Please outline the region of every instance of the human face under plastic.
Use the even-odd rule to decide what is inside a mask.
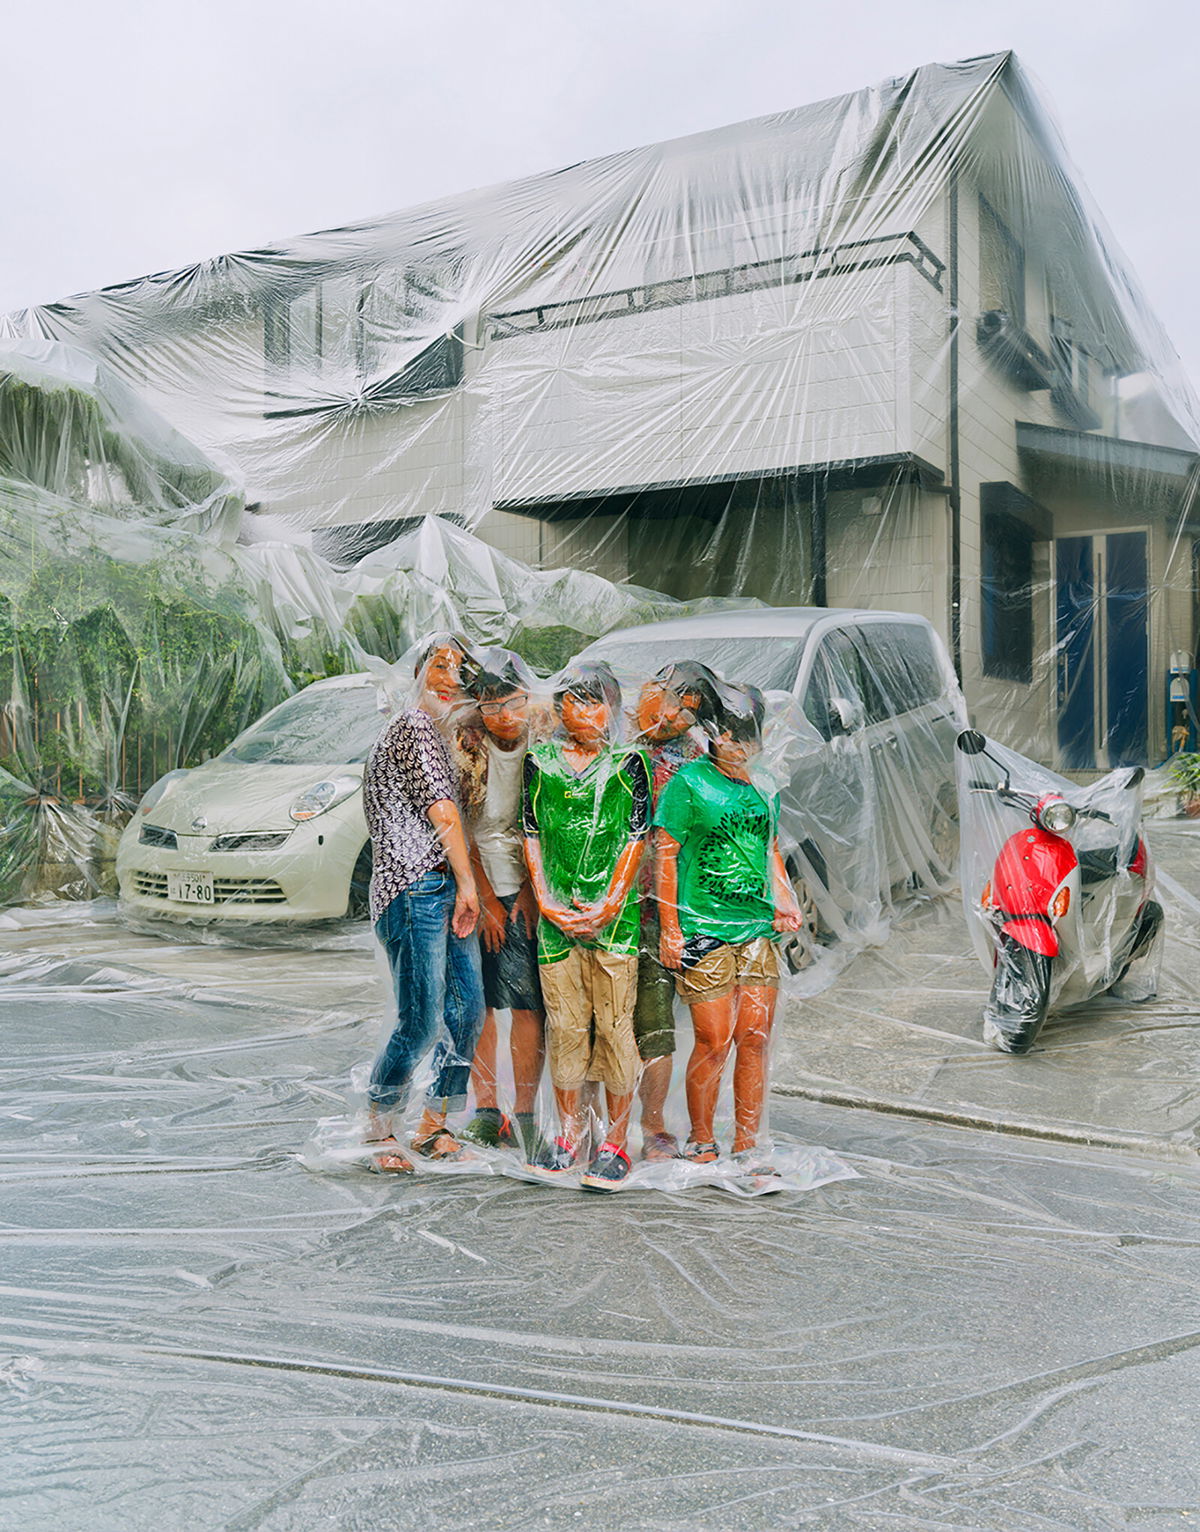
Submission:
[[[727,775],[742,777],[748,776],[751,764],[760,753],[762,747],[760,738],[744,739],[736,738],[726,730],[714,736],[711,745],[711,758],[718,768]]]
[[[561,719],[567,733],[582,744],[588,746],[597,746],[607,742],[611,711],[605,702],[579,697],[568,691],[561,700]]]
[[[699,700],[694,694],[679,695],[655,679],[645,683],[640,694],[636,711],[636,718],[639,734],[645,739],[656,742],[665,742],[683,735],[695,721],[694,709]]]
[[[425,676],[425,689],[443,703],[449,703],[458,699],[461,694],[460,679],[462,655],[458,649],[451,645],[444,645],[436,649],[427,662]]]
[[[485,700],[479,703],[479,711],[485,731],[502,745],[513,746],[523,738],[527,728],[528,694],[521,690],[515,690],[507,696]]]

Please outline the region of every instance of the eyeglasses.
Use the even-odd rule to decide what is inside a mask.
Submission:
[[[479,713],[485,718],[495,718],[505,713],[514,714],[520,712],[527,706],[528,698],[526,694],[520,693],[500,701],[488,702],[479,704]]]

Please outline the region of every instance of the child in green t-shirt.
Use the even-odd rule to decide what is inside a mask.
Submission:
[[[630,1171],[626,1147],[628,1120],[641,1065],[632,1022],[637,983],[639,912],[635,878],[649,830],[650,774],[642,752],[611,742],[621,718],[620,688],[606,664],[582,664],[564,673],[553,699],[563,727],[557,736],[528,750],[524,766],[523,819],[526,858],[540,914],[538,948],[550,1069],[561,1123],[561,1135],[532,1161],[534,1168],[557,1175],[575,1167],[583,1134],[583,1090],[588,1081],[602,1082],[606,1093],[608,1135],[584,1172],[581,1184],[600,1190],[615,1189]]]
[[[681,767],[661,791],[655,814],[656,893],[660,911],[662,964],[677,972],[677,991],[691,1008],[695,1041],[685,1080],[691,1129],[682,1157],[701,1164],[719,1158],[712,1125],[723,1071],[731,1048],[736,1050],[733,1082],[736,1156],[754,1159],[766,1087],[768,1046],[778,987],[777,934],[802,929],[802,916],[776,844],[778,797],[767,797],[751,779],[749,764],[760,749],[765,700],[758,688],[722,686],[713,715],[701,720],[711,735],[708,755]]]

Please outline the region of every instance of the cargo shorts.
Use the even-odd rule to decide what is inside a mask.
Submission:
[[[634,1090],[642,1067],[632,1023],[637,987],[637,954],[619,954],[575,944],[564,959],[539,965],[546,1020],[546,1039],[552,1084],[560,1090],[576,1090],[589,1081],[600,1082],[617,1096]]]

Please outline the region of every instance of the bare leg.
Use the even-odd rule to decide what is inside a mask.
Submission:
[[[515,1086],[515,1113],[522,1115],[532,1113],[544,1065],[545,1051],[544,1026],[542,1014],[535,1010],[513,1009],[511,1016],[510,1044]],[[495,1057],[494,1026],[493,1021],[493,1061]]]
[[[778,991],[772,987],[755,986],[737,989],[734,1040],[736,1052],[733,1080],[735,1127],[734,1153],[753,1148],[757,1141],[765,1098],[770,1034]]]
[[[580,1089],[565,1089],[555,1086],[554,1093],[561,1124],[562,1136],[572,1147],[579,1143],[582,1132],[582,1106]]]
[[[691,1008],[695,1041],[686,1074],[686,1091],[691,1128],[690,1135],[694,1143],[705,1143],[713,1140],[713,1123],[721,1077],[731,1046],[734,1028],[734,997],[732,992],[727,996],[694,1003]]]
[[[665,1134],[664,1109],[672,1076],[673,1056],[668,1054],[649,1061],[644,1067],[639,1088],[639,1095],[641,1107],[641,1129],[645,1139],[657,1134]]]
[[[477,1043],[471,1070],[471,1083],[476,1109],[497,1109],[498,1103],[496,1071],[497,1059],[497,1030],[494,1011],[490,1006],[486,1012],[483,1027]]]
[[[629,1120],[634,1099],[634,1091],[618,1095],[606,1088],[606,1099],[608,1114],[608,1126],[606,1140],[622,1150],[626,1150]]]

